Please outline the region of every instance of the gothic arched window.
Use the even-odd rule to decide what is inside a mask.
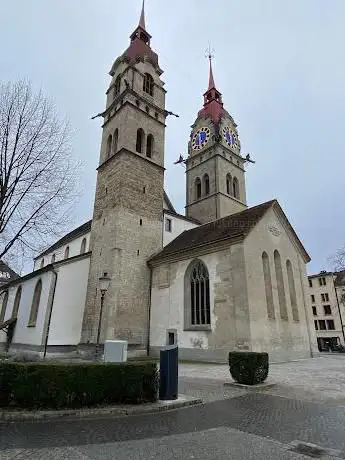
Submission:
[[[116,78],[114,86],[114,100],[117,97],[120,92],[121,84],[121,77],[120,75]]]
[[[80,254],[85,254],[86,250],[86,246],[87,242],[86,238],[83,238],[82,242],[81,243]]]
[[[118,148],[118,138],[119,132],[117,127],[114,132],[113,140],[112,153],[115,154],[117,152]]]
[[[232,194],[232,179],[230,174],[227,174],[226,179],[226,186],[227,194],[230,195]]]
[[[147,136],[146,149],[146,156],[149,158],[151,158],[153,153],[154,143],[154,138],[152,134],[150,134]]]
[[[235,198],[239,198],[239,185],[238,180],[235,176],[233,179],[232,185],[233,189],[233,195]]]
[[[8,298],[9,294],[8,290],[6,290],[3,295],[2,304],[0,315],[0,323],[2,323],[3,322],[5,318],[6,310],[8,302]]]
[[[107,158],[111,155],[112,147],[112,135],[109,135],[107,141],[107,147],[106,154]]]
[[[136,151],[139,153],[143,153],[144,135],[145,137],[144,132],[142,128],[141,128],[137,130],[136,148]]]
[[[299,321],[299,314],[297,305],[297,301],[295,285],[293,272],[292,265],[289,259],[288,261],[287,259],[286,264],[288,279],[290,298],[292,312],[292,316],[294,321]]]
[[[54,253],[51,258],[51,263],[54,263],[56,259],[56,257],[55,253]]]
[[[210,191],[209,181],[209,177],[208,174],[205,174],[203,178],[204,192],[205,195],[209,195]]]
[[[288,318],[286,300],[284,284],[283,271],[282,272],[281,258],[279,253],[276,249],[274,252],[274,263],[275,267],[276,277],[278,296],[280,311],[280,315],[281,319],[286,320],[287,322]]]
[[[201,197],[201,182],[200,178],[197,178],[195,181],[195,195],[196,199],[200,199]]]
[[[41,268],[43,268],[45,263],[44,258],[41,260],[40,267]]]
[[[272,281],[271,276],[270,263],[269,258],[266,252],[263,252],[262,257],[263,271],[264,277],[265,291],[266,297],[267,315],[269,319],[275,319],[275,313],[273,297]]]
[[[29,320],[28,326],[36,326],[36,323],[38,315],[40,301],[42,288],[42,282],[40,279],[36,284],[32,302]]]
[[[145,73],[143,83],[143,91],[147,93],[152,96],[153,96],[154,92],[154,82],[153,78],[149,73]]]
[[[12,318],[17,318],[19,309],[22,292],[22,288],[20,285],[17,289],[15,298],[14,303],[12,314]]]
[[[65,249],[64,255],[64,259],[68,259],[69,257],[69,247],[68,245]]]
[[[210,298],[209,274],[206,266],[200,259],[192,262],[186,271],[185,276],[185,329],[196,327],[206,328],[209,329],[211,325]]]

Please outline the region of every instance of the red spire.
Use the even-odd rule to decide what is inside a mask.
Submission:
[[[213,55],[209,54],[209,82],[208,91],[209,91],[214,88],[215,88],[215,84],[214,79],[212,65],[212,56]]]
[[[140,18],[139,23],[139,27],[140,27],[145,30],[146,30],[145,19],[145,0],[143,0],[142,5],[142,9]]]

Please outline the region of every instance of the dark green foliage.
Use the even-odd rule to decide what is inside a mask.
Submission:
[[[30,363],[17,363],[1,362],[0,367],[0,407],[16,407],[38,409],[76,408],[121,403],[127,403],[136,404],[156,401],[158,396],[158,374],[156,364],[151,362],[116,364],[92,364]]]
[[[268,353],[248,352],[229,352],[229,363],[231,375],[236,382],[248,385],[254,385],[265,381],[268,375],[269,363]]]

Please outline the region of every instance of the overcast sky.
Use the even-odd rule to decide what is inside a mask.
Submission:
[[[243,153],[250,152],[257,164],[247,166],[247,197],[249,207],[276,197],[312,258],[308,268],[309,273],[332,267],[327,258],[345,244],[344,170],[345,138],[345,63],[344,54],[345,32],[345,0],[339,0],[236,0],[176,0],[172,1],[146,0],[146,26],[152,37],[152,47],[159,55],[167,92],[167,109],[179,114],[180,118],[167,118],[165,161],[166,170],[165,188],[178,211],[184,214],[185,196],[185,176],[183,167],[172,165],[179,154],[186,152],[191,125],[202,105],[202,94],[207,89],[208,69],[205,51],[209,44],[215,49],[214,74],[217,87],[222,93],[225,106],[237,122]],[[114,60],[129,45],[129,36],[138,22],[142,0],[0,0],[2,22],[0,30],[1,54],[1,81],[27,78],[54,100],[60,114],[69,118],[73,131],[72,143],[73,154],[84,162],[81,174],[84,191],[75,212],[73,227],[91,218],[101,135],[100,118],[91,122],[90,117],[104,109],[106,90],[110,80],[108,73]]]

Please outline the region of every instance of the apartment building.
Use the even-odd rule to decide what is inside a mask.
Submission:
[[[345,346],[344,324],[345,314],[345,307],[344,303],[345,297],[345,271],[341,272],[333,272],[321,271],[320,273],[308,276],[309,286],[309,292],[317,340],[319,351],[332,351],[337,345],[341,345]]]

